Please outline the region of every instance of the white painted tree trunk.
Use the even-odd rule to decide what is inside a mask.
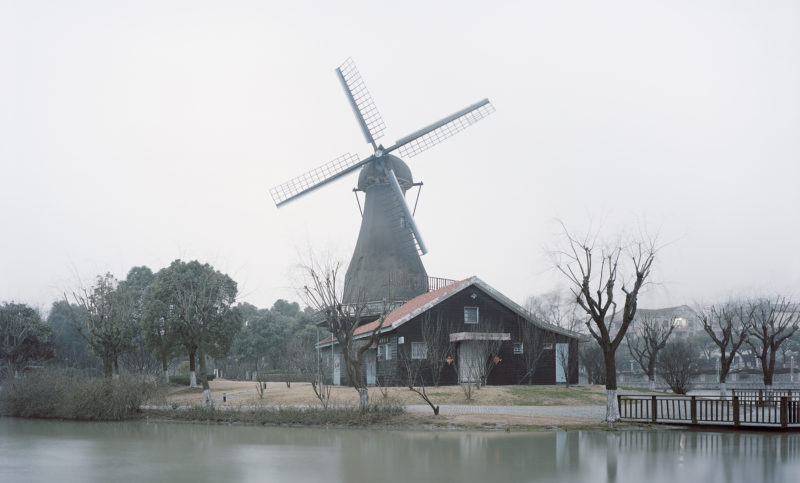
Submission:
[[[169,379],[169,375],[167,370],[164,370],[163,373],[163,379],[164,383],[169,384],[170,380]]]
[[[204,401],[205,407],[209,407],[213,405],[211,398],[211,393],[210,389],[205,389],[203,392]]]
[[[719,384],[720,396],[722,397],[726,397],[727,395],[727,387],[726,382],[720,382]]]
[[[194,388],[198,387],[197,385],[196,372],[194,371],[190,371],[190,387]]]
[[[607,397],[606,410],[606,422],[615,422],[620,419],[618,403],[617,398],[617,390],[607,389],[606,392]]]
[[[651,391],[651,392],[656,390],[655,380],[654,379],[650,379],[649,382],[649,391]]]
[[[369,404],[368,401],[368,392],[367,388],[358,388],[357,390],[359,394],[359,410],[363,411],[367,410]]]

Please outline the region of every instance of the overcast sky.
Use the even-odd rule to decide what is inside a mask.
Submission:
[[[353,174],[277,210],[267,189],[346,153],[370,154],[333,70],[350,56],[354,59],[386,123],[384,145],[487,96],[497,113],[408,162],[416,180],[424,182],[416,218],[430,252],[422,258],[429,275],[457,279],[475,275],[519,302],[562,285],[545,250],[558,244],[558,218],[574,231],[599,230],[608,237],[645,227],[665,243],[640,307],[657,307],[714,300],[732,295],[782,292],[797,295],[800,287],[800,5],[796,2],[593,2],[533,1],[511,2],[357,2],[335,5],[320,1],[145,2],[0,0],[0,301],[17,300],[45,309],[65,291],[108,270],[122,279],[132,266],[164,267],[177,258],[207,261],[239,282],[241,300],[268,307],[278,298],[297,300],[293,268],[307,247],[334,252],[347,263],[355,244],[360,221]]]

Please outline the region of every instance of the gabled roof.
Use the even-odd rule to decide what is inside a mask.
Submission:
[[[387,314],[379,333],[385,333],[396,329],[400,326],[462,291],[473,286],[478,287],[504,306],[524,319],[543,329],[571,337],[583,340],[586,336],[537,319],[525,309],[477,277],[472,277],[418,296]],[[354,339],[365,338],[380,325],[380,318],[360,326],[354,331]],[[328,338],[318,343],[318,347],[324,347],[336,342],[332,337]]]

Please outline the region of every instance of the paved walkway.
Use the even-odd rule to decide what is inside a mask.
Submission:
[[[544,416],[567,417],[599,419],[604,419],[606,409],[604,405],[590,406],[477,406],[455,405],[440,405],[440,414],[499,414],[529,416]],[[410,412],[432,412],[430,406],[426,405],[407,405],[406,410]]]

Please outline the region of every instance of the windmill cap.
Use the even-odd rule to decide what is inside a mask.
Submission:
[[[385,164],[394,171],[400,185],[404,191],[409,189],[413,183],[413,178],[410,170],[406,163],[399,158],[390,154],[385,154],[381,158]],[[361,170],[358,181],[358,190],[364,190],[376,184],[384,184],[388,183],[385,174],[377,169],[375,161],[366,164]]]

